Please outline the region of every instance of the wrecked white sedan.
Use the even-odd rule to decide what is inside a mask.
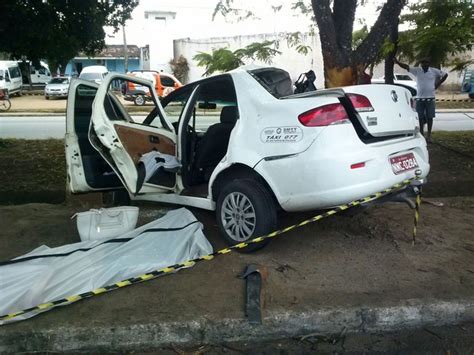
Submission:
[[[107,190],[126,189],[131,199],[171,203],[216,211],[217,222],[223,236],[232,245],[267,233],[277,228],[277,211],[303,211],[327,208],[367,196],[418,174],[423,178],[430,172],[425,139],[418,132],[416,114],[411,105],[411,93],[402,87],[386,85],[364,85],[317,91],[293,95],[291,81],[287,72],[274,68],[241,69],[197,81],[178,89],[160,102],[149,81],[118,74],[109,74],[100,85],[78,79],[71,84],[67,110],[66,152],[69,186],[72,193]],[[154,101],[146,117],[136,117],[128,112],[121,90],[128,81],[148,87]]]

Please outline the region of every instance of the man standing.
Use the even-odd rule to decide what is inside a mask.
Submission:
[[[394,62],[411,73],[416,77],[417,87],[416,106],[416,110],[418,114],[421,134],[424,135],[424,125],[427,124],[428,130],[427,137],[426,135],[427,142],[431,143],[431,134],[433,123],[433,119],[435,116],[435,90],[445,81],[448,76],[448,74],[436,68],[430,67],[430,59],[423,59],[420,61],[421,67],[410,67],[409,65],[399,62],[395,57]]]

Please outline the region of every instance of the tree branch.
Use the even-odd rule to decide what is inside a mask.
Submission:
[[[356,50],[353,58],[355,62],[367,65],[374,61],[384,40],[389,34],[394,25],[398,20],[401,10],[406,3],[406,0],[388,0],[384,5],[378,18],[374,25],[371,29],[367,37]]]

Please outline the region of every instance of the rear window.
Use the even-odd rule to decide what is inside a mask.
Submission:
[[[174,80],[168,77],[161,75],[160,76],[160,80],[162,85],[168,87],[174,87]]]
[[[263,68],[249,71],[250,74],[272,95],[277,98],[288,96],[293,94],[293,88],[291,79],[288,72],[281,69],[273,68]]]
[[[69,81],[69,79],[67,78],[54,78],[48,83],[53,84],[67,84]]]
[[[103,79],[103,77],[101,73],[81,73],[80,76],[81,79],[90,80],[94,80],[99,79],[99,80]]]
[[[8,68],[8,69],[10,73],[10,77],[12,78],[16,78],[21,77],[21,75],[20,71],[18,67],[12,67]]]

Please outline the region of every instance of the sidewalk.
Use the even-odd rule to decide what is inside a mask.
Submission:
[[[278,238],[258,253],[250,254],[231,253],[168,276],[82,301],[70,306],[58,308],[29,320],[0,327],[0,352],[31,351],[116,351],[145,350],[173,344],[184,346],[242,341],[263,341],[312,333],[333,334],[342,332],[377,331],[474,321],[474,282],[472,228],[474,221],[472,197],[438,199],[445,204],[443,208],[422,204],[417,245],[411,246],[413,211],[400,204],[386,204],[372,208],[353,217],[336,216],[305,227]],[[74,223],[69,218],[76,210],[71,206],[30,204],[19,206],[0,206],[0,224],[6,226],[0,238],[0,261],[25,253],[43,243],[54,246],[75,242],[78,238]],[[269,273],[264,296],[265,304],[263,325],[249,325],[244,314],[245,282],[237,277],[251,262],[267,266]],[[206,235],[217,250],[225,246],[218,235],[213,213],[199,210],[192,211],[204,225]],[[141,206],[140,225],[163,213],[162,205]],[[306,218],[311,214],[288,214],[281,217],[280,226],[286,226]]]

